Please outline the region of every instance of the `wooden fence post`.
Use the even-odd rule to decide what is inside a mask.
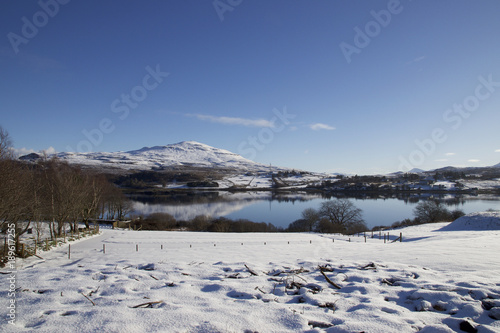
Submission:
[[[68,259],[71,259],[71,244],[69,244],[68,247]]]
[[[105,248],[105,244],[103,244],[103,254],[105,254],[106,253]]]
[[[400,242],[402,242],[403,241],[402,232],[400,232]]]

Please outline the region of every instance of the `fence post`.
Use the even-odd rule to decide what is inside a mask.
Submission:
[[[402,242],[403,241],[402,232],[400,232],[400,242]]]
[[[68,259],[71,259],[71,244],[69,244],[68,249]]]
[[[105,251],[105,244],[103,244],[103,254],[107,253]]]
[[[139,247],[137,243],[136,245],[136,252],[140,251],[139,250]]]

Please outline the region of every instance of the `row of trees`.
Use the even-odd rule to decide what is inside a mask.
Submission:
[[[360,232],[367,231],[368,229],[362,217],[362,211],[347,199],[337,199],[331,201],[323,202],[319,209],[307,208],[302,213],[302,218],[290,224],[287,231],[294,232],[310,232],[354,234]],[[414,218],[394,223],[391,227],[397,227],[429,223],[453,221],[464,215],[464,211],[458,210],[449,211],[443,203],[437,200],[421,201],[414,209]]]
[[[10,139],[7,132],[0,128],[0,228],[4,234],[8,228],[14,225],[16,230],[15,235],[16,247],[18,247],[20,237],[37,222],[44,221],[48,222],[51,239],[62,236],[66,225],[73,231],[77,231],[79,222],[84,222],[88,228],[90,219],[101,218],[121,219],[128,213],[128,204],[121,191],[107,181],[105,176],[88,173],[78,168],[56,160],[41,159],[38,163],[24,163],[15,159],[12,152]]]
[[[219,232],[272,232],[283,231],[269,223],[258,223],[243,219],[233,220],[223,217],[214,218],[207,216],[200,215],[188,221],[178,221],[171,215],[167,213],[153,213],[144,218],[134,220],[132,227],[135,229],[141,228],[143,230],[183,230],[196,231]]]
[[[443,203],[437,200],[430,200],[428,201],[423,201],[418,204],[413,211],[414,215],[414,219],[406,219],[402,221],[396,222],[390,226],[394,228],[398,227],[422,224],[428,223],[445,222],[449,222],[453,221],[466,214],[461,210],[451,210],[447,209]]]

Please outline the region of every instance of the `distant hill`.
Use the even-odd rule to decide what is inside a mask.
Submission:
[[[66,162],[87,167],[110,169],[137,170],[159,170],[167,168],[178,167],[212,168],[231,169],[254,171],[269,170],[269,166],[252,161],[230,151],[217,148],[201,143],[193,141],[185,141],[174,144],[162,146],[146,147],[136,150],[121,152],[99,152],[83,153],[65,152],[56,154],[48,157],[56,156],[59,159]],[[28,156],[24,156],[19,159],[33,160],[34,155]]]

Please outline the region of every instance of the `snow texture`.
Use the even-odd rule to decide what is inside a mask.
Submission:
[[[390,242],[385,243],[377,234],[358,237],[324,234],[251,233],[247,234],[103,230],[100,235],[71,244],[71,260],[67,244],[39,255],[43,258],[17,259],[17,316],[15,325],[0,321],[0,332],[326,332],[461,332],[461,327],[480,332],[500,332],[500,255],[500,232],[490,220],[497,214],[482,213],[466,217],[474,222],[475,230],[463,230],[457,222],[420,225],[391,231]],[[9,282],[5,275],[0,275],[0,308],[5,311]],[[393,242],[401,231],[404,242]]]

